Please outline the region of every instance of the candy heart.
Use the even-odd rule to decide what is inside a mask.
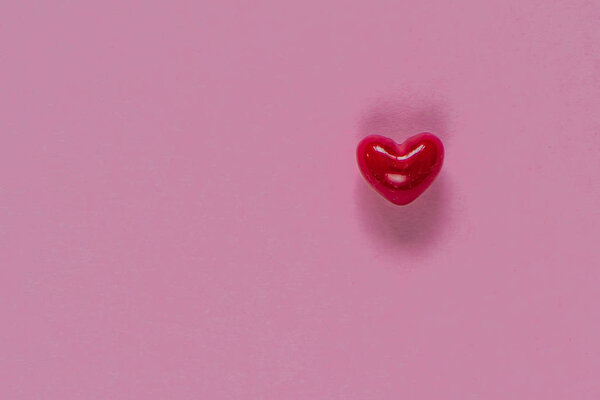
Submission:
[[[441,170],[444,157],[444,150],[442,142],[435,136],[429,133],[422,133],[408,138],[403,144],[398,144],[391,139],[378,135],[372,135],[362,139],[357,148],[357,161],[362,174],[375,190],[392,203],[399,205],[407,205],[423,193],[432,183]]]

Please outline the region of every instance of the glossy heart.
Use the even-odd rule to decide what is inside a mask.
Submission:
[[[391,139],[380,135],[372,135],[362,139],[357,148],[357,161],[362,174],[375,190],[392,203],[399,205],[405,205],[410,203],[423,193],[432,183],[441,170],[444,157],[444,150],[442,142],[435,136],[429,133],[422,133],[411,137],[402,144],[398,144]]]

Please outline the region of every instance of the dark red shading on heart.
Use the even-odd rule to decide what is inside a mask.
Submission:
[[[429,133],[422,133],[411,137],[401,144],[398,144],[391,139],[380,135],[373,135],[363,138],[357,148],[357,161],[362,174],[375,190],[392,203],[399,205],[405,205],[410,203],[423,193],[432,183],[439,173],[442,167],[444,156],[444,148],[442,142],[435,136]]]

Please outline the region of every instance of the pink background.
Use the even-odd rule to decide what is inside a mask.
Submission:
[[[254,1],[4,1],[0,8],[0,399],[357,399],[503,399],[599,399],[600,395],[600,3],[596,1]],[[447,159],[439,180],[413,206],[391,207],[365,185],[356,168],[353,151],[360,137],[375,132],[400,140],[427,129],[446,142]]]

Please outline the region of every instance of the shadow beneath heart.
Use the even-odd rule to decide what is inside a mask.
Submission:
[[[372,239],[374,247],[378,250],[397,255],[399,250],[413,250],[419,253],[438,242],[443,229],[448,200],[447,180],[442,172],[435,182],[418,198],[408,206],[398,206],[391,203],[374,191],[361,177],[356,183],[356,195],[360,221],[364,231]]]
[[[389,202],[373,190],[361,176],[357,179],[356,190],[356,198],[360,222],[364,231],[373,242],[373,246],[378,250],[393,256],[400,254],[413,253],[417,255],[423,255],[425,251],[438,242],[442,235],[443,229],[449,218],[447,214],[450,200],[448,179],[442,169],[440,175],[426,191],[412,203],[406,206],[397,206]],[[407,96],[378,101],[364,113],[359,123],[359,132],[360,138],[373,134],[384,135],[400,143],[409,137],[422,132],[430,132],[441,138],[445,143],[447,138],[447,116],[440,102]]]

